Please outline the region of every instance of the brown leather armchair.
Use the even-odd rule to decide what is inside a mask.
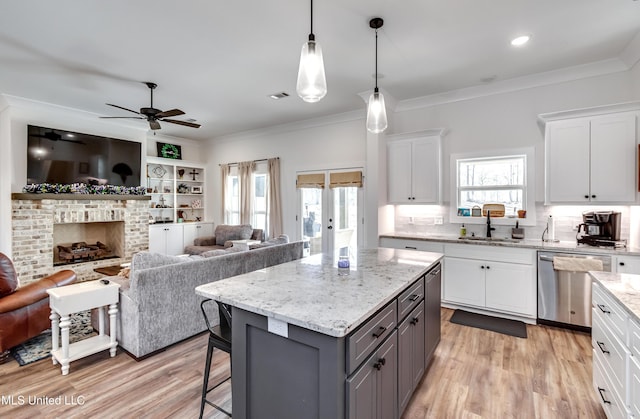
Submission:
[[[0,253],[0,355],[9,349],[37,335],[50,327],[50,319],[49,296],[46,291],[47,289],[71,284],[76,281],[76,274],[70,270],[61,271],[19,288],[18,284],[17,275],[12,262],[6,255]]]

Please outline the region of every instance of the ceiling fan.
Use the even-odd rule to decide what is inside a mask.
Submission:
[[[63,138],[61,134],[57,133],[53,130],[49,130],[51,131],[47,131],[43,134],[28,134],[32,137],[44,138],[49,140],[52,141],[62,141],[69,142],[86,145],[87,144],[82,141],[78,140],[67,139]]]
[[[100,117],[104,119],[146,119],[149,123],[150,128],[154,130],[162,129],[159,121],[181,125],[194,128],[198,128],[202,125],[194,123],[167,118],[186,114],[181,110],[177,109],[173,109],[166,111],[162,111],[153,107],[153,92],[157,85],[156,83],[150,82],[144,82],[150,90],[151,103],[149,107],[142,107],[139,112],[120,106],[108,103],[107,105],[141,115],[136,117]]]

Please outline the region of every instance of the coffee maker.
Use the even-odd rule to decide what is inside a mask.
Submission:
[[[578,225],[577,242],[593,246],[618,247],[625,247],[626,243],[620,240],[621,212],[612,211],[588,211],[582,213],[583,223]]]

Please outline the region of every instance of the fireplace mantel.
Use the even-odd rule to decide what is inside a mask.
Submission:
[[[11,193],[11,200],[43,200],[47,199],[58,200],[150,200],[152,197],[145,195],[134,195],[126,194],[128,195],[106,194],[81,194],[65,193],[61,194],[49,193]]]

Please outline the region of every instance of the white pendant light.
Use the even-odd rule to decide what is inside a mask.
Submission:
[[[320,46],[315,40],[315,36],[313,33],[313,0],[311,0],[311,28],[308,41],[303,44],[300,59],[296,89],[299,96],[306,102],[312,103],[317,102],[323,98],[327,92],[327,87],[323,59],[322,50]]]
[[[376,134],[384,131],[388,127],[385,103],[383,94],[379,92],[377,82],[378,78],[377,61],[377,52],[378,48],[377,44],[378,36],[378,29],[383,26],[383,19],[379,18],[372,18],[369,24],[371,28],[375,29],[376,42],[375,57],[375,88],[369,99],[368,105],[366,125],[368,131]]]

